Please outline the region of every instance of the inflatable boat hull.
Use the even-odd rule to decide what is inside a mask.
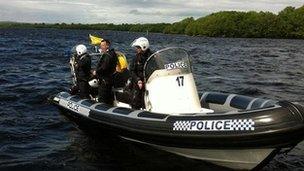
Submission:
[[[205,105],[212,106],[221,105],[220,112],[209,114],[171,115],[111,106],[100,103],[96,103],[87,99],[81,99],[77,96],[72,96],[68,93],[62,92],[52,97],[51,101],[61,109],[62,113],[78,124],[94,132],[103,131],[110,132],[118,136],[131,141],[150,145],[157,148],[180,155],[191,158],[203,160],[234,169],[252,169],[258,166],[262,166],[266,160],[272,157],[283,148],[293,148],[295,145],[303,140],[304,122],[304,110],[302,106],[287,102],[275,102],[267,104],[263,102],[264,107],[247,109],[249,105],[253,106],[254,102],[244,96],[226,95],[224,101],[222,94],[203,94],[201,100]],[[244,99],[248,99],[248,105],[241,105],[244,109],[237,108],[232,104],[237,101],[233,98]],[[224,108],[232,108],[236,110],[225,111]],[[227,102],[229,100],[229,107],[223,107]],[[216,103],[226,101],[223,103]]]

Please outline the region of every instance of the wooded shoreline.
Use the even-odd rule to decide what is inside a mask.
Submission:
[[[288,7],[276,14],[269,12],[258,12],[252,11],[248,12],[224,11],[210,14],[210,15],[196,19],[192,17],[184,19],[181,21],[173,23],[139,24],[117,24],[107,23],[89,24],[73,23],[69,24],[63,23],[57,23],[53,24],[45,23],[27,23],[5,22],[0,22],[0,28],[45,28],[68,29],[106,30],[122,31],[143,32],[149,32],[171,34],[183,34],[193,36],[220,37],[245,38],[287,38],[304,39],[304,5],[298,8]]]

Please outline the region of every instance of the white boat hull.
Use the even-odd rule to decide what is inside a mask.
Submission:
[[[240,170],[249,170],[253,169],[257,166],[269,156],[275,149],[269,148],[271,149],[200,149],[184,148],[172,147],[157,145],[136,140],[124,137],[121,137],[130,141],[146,144],[159,149],[172,153],[183,156],[189,158],[201,160],[205,161],[221,166],[233,169]]]

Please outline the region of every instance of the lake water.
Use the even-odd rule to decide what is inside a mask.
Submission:
[[[154,170],[158,169],[165,170],[226,170],[222,168],[199,161],[188,159],[164,152],[142,145],[135,144],[107,135],[101,135],[97,138],[92,138],[80,130],[63,116],[59,112],[55,107],[47,103],[47,97],[55,93],[69,88],[71,81],[68,64],[70,49],[75,45],[80,43],[89,44],[88,34],[99,34],[113,41],[113,47],[125,53],[130,61],[135,52],[130,46],[131,41],[140,36],[148,36],[153,51],[170,46],[181,47],[189,51],[193,58],[193,69],[199,91],[216,91],[283,100],[295,101],[304,104],[304,40],[242,39],[193,37],[178,35],[151,34],[88,30],[27,29],[0,29],[0,169],[39,170],[45,169],[54,170],[72,170],[76,169],[83,170]],[[302,142],[295,147],[290,153],[279,155],[262,170],[304,170],[304,143]]]

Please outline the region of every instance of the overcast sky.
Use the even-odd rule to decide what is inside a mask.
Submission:
[[[304,5],[304,0],[106,0],[108,1],[102,0],[0,0],[0,21],[36,22],[55,23],[59,23],[63,22],[68,23],[143,23],[175,22],[190,16],[197,18],[208,15],[213,12],[224,11],[269,11],[275,13],[277,13],[289,5],[297,8]]]

